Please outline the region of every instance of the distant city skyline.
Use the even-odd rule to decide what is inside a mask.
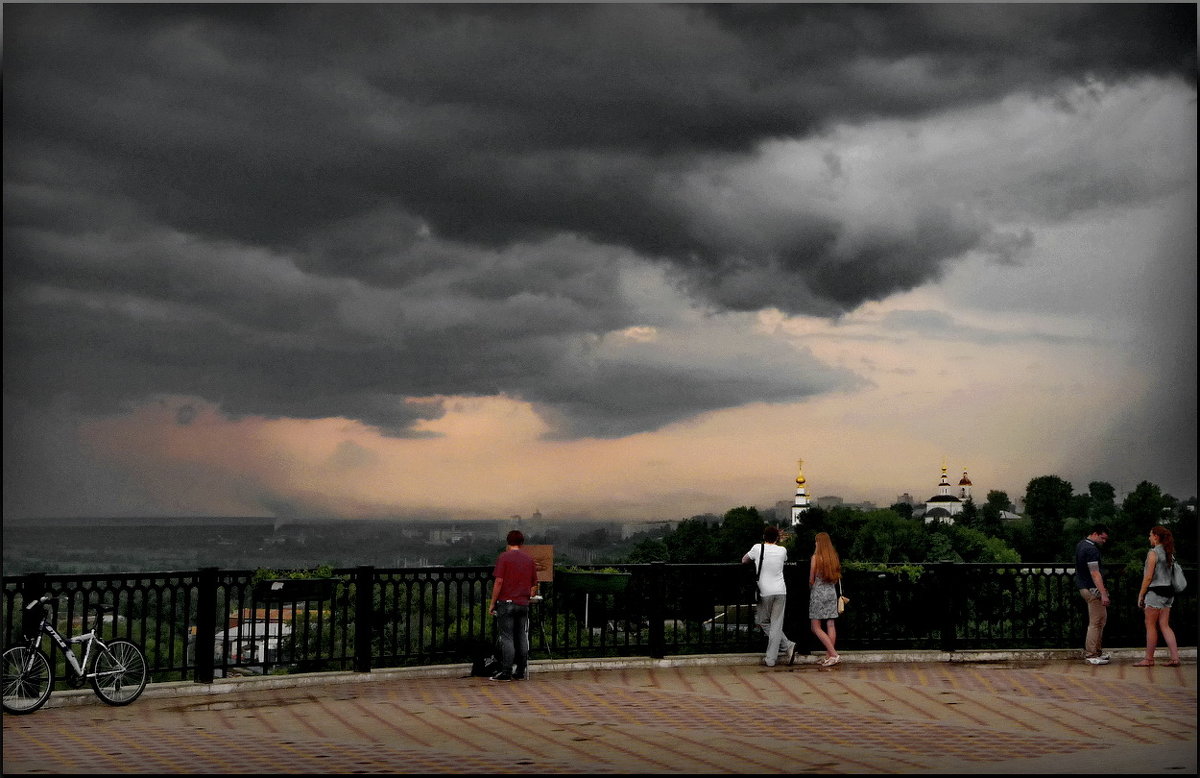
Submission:
[[[546,514],[536,508],[529,512],[491,515],[374,516],[364,520],[428,522],[450,526],[457,522],[525,523],[588,522],[610,523],[629,526],[637,524],[670,524],[699,515],[721,516],[728,510],[743,506],[754,507],[761,511],[775,511],[781,520],[789,513],[794,498],[789,497],[772,501],[743,501],[717,506],[687,514],[655,516],[604,516],[597,513],[571,514]],[[156,515],[63,514],[41,516],[7,516],[6,523],[22,524],[43,521],[68,523],[83,519],[95,519],[105,523],[135,526],[146,519],[171,522],[224,523],[232,520],[280,525],[281,517],[268,514],[242,515],[211,514],[207,515]],[[811,505],[827,509],[835,505],[867,510],[888,508],[909,498],[914,506],[921,506],[938,491],[936,483],[927,490],[906,491],[882,501],[851,497],[843,494],[821,493],[810,494]],[[1024,503],[1025,485],[1017,490],[995,489],[1006,493],[1012,506],[1020,512]],[[287,517],[292,521],[324,521],[339,518],[335,515],[313,515]],[[1113,484],[1115,491],[1114,503],[1119,505],[1137,484],[1122,489]],[[978,504],[982,504],[993,489],[989,487],[981,493],[972,493],[971,497]],[[1072,484],[1077,495],[1086,492],[1087,485]],[[1195,496],[1171,495],[1184,501]],[[361,521],[365,517],[352,517]]]
[[[1188,4],[14,4],[4,6],[4,517],[262,515],[277,517],[484,519],[530,513],[607,520],[672,519],[783,500],[802,458],[814,492],[887,506],[904,491],[923,501],[944,465],[1016,500],[1032,478],[1056,474],[1081,492],[1098,479],[1125,493],[1145,479],[1183,500],[1197,493],[1197,214],[1196,7]]]

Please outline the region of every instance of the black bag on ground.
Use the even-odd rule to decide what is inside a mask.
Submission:
[[[464,639],[454,641],[451,650],[471,664],[469,676],[474,677],[490,677],[501,669],[501,664],[496,646],[488,641],[480,639]]]
[[[499,672],[503,668],[500,661],[494,654],[486,656],[478,656],[472,661],[471,677],[490,677]]]

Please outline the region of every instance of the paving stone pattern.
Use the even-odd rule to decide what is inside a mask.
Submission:
[[[125,708],[84,705],[46,709],[28,716],[4,716],[4,774],[154,773],[159,774],[258,773],[602,774],[607,773],[833,773],[1006,772],[1050,758],[1113,764],[1117,748],[1139,747],[1164,757],[1164,772],[1190,752],[1193,771],[1196,736],[1196,665],[1177,668],[1090,667],[1078,661],[1022,664],[854,664],[849,657],[836,668],[732,666],[668,667],[534,672],[527,682],[499,683],[477,678],[418,678],[241,691],[217,696],[142,699]]]

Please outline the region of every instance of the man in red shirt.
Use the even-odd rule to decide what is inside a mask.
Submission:
[[[494,681],[525,680],[527,673],[529,646],[529,612],[530,598],[538,593],[536,562],[521,549],[525,538],[518,529],[508,532],[506,550],[498,556],[493,573],[494,581],[489,611],[496,619],[500,643],[502,668],[490,678]]]

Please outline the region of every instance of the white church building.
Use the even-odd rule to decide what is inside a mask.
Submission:
[[[937,521],[953,524],[956,516],[962,512],[964,503],[972,497],[971,493],[972,483],[965,468],[956,491],[951,484],[947,472],[947,468],[944,464],[941,469],[941,476],[938,488],[938,492],[926,501],[923,516],[924,522],[928,524]]]
[[[947,467],[943,464],[937,493],[924,502],[923,507],[919,503],[914,506],[914,518],[922,518],[926,524],[938,521],[949,524],[955,524],[955,518],[962,513],[965,503],[972,498],[972,482],[965,467],[956,488],[951,482]],[[799,460],[794,501],[791,506],[791,526],[796,527],[802,523],[804,515],[815,503],[808,493],[807,480],[803,472],[803,460]],[[1016,518],[1015,514],[1005,513],[1002,518]],[[787,503],[781,502],[777,505],[781,510]]]

